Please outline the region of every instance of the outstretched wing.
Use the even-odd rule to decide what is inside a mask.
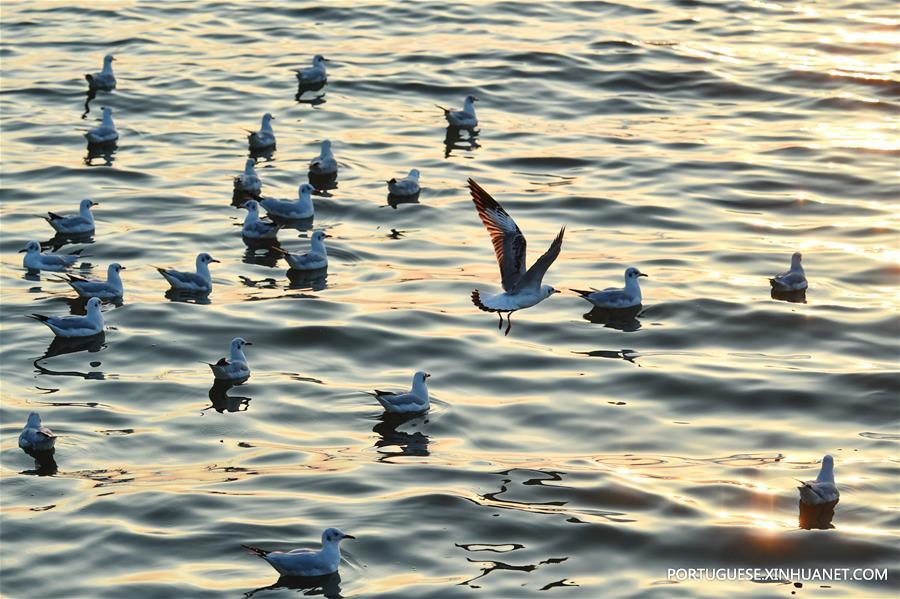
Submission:
[[[481,219],[490,234],[501,273],[502,285],[505,291],[511,291],[525,274],[526,239],[510,215],[479,185],[473,179],[467,179],[473,201]]]
[[[563,226],[549,248],[528,270],[518,281],[513,291],[529,288],[536,289],[540,287],[543,278],[550,266],[556,259],[559,255],[565,230],[565,226]]]

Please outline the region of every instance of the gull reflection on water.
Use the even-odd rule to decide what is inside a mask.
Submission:
[[[118,146],[116,141],[111,142],[101,143],[95,144],[88,142],[87,147],[87,153],[84,159],[84,164],[88,166],[98,166],[93,160],[100,158],[104,160],[99,166],[112,166],[114,159],[113,155],[117,152]]]
[[[445,158],[449,158],[453,150],[473,151],[481,146],[477,142],[480,130],[471,130],[461,129],[451,126],[447,126],[444,140],[445,152]],[[463,131],[467,132],[466,136],[461,135]]]
[[[38,373],[55,376],[74,376],[86,379],[99,380],[106,379],[102,371],[84,373],[77,371],[54,371],[39,363],[44,360],[62,355],[84,351],[95,354],[105,348],[105,332],[89,337],[67,338],[56,336],[42,356],[32,362]],[[100,362],[91,362],[92,367]]]
[[[420,191],[412,195],[401,196],[388,193],[387,198],[387,205],[394,209],[396,209],[398,205],[405,204],[419,204]]]
[[[771,298],[775,300],[788,302],[791,303],[800,303],[805,304],[807,303],[806,296],[806,289],[791,291],[779,291],[771,288],[770,294]]]
[[[315,577],[294,577],[282,576],[272,585],[255,589],[244,594],[244,598],[250,598],[258,593],[270,590],[285,589],[302,590],[304,596],[322,596],[328,599],[341,599],[341,578],[339,572],[328,575]]]
[[[595,324],[601,324],[608,328],[619,330],[625,332],[635,332],[641,328],[641,324],[638,318],[642,309],[642,305],[638,305],[631,308],[621,309],[592,308],[592,310],[584,314],[583,318],[588,321]]]
[[[53,476],[57,474],[58,468],[54,455],[54,451],[35,453],[27,452],[34,460],[34,469],[21,471],[20,474],[38,476]]]
[[[372,429],[379,437],[376,441],[374,447],[378,449],[380,456],[377,461],[386,462],[394,457],[407,456],[426,457],[430,455],[428,448],[430,438],[422,432],[418,431],[411,433],[398,430],[400,426],[409,424],[411,429],[421,426],[429,422],[427,415],[417,414],[410,415],[392,414],[384,413],[378,417],[379,422]],[[399,448],[399,451],[380,450],[380,448],[395,448]]]
[[[220,413],[230,412],[232,413],[246,411],[249,409],[249,403],[252,398],[241,396],[230,396],[226,393],[236,385],[230,382],[218,380],[214,380],[214,383],[207,393],[212,404],[201,411],[205,411],[211,408]]]
[[[802,501],[799,501],[799,527],[807,530],[816,529],[826,530],[835,528],[832,523],[835,513],[834,509],[839,500],[825,504],[813,505],[806,504]]]
[[[327,286],[327,267],[308,271],[301,271],[293,269],[287,270],[286,275],[288,277],[290,289],[310,289],[313,291],[319,291],[324,290]]]

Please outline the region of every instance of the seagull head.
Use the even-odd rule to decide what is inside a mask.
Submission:
[[[267,125],[271,122],[269,121],[275,120],[275,117],[269,113],[265,113],[262,118],[263,127]]]
[[[104,106],[103,108],[102,106],[103,123],[107,123],[111,122],[112,114],[112,109],[113,108]]]
[[[115,59],[113,55],[109,54],[108,54],[104,56],[104,65],[110,65]]]
[[[420,174],[419,170],[414,168],[409,171],[409,175],[408,176],[413,179],[418,180],[420,176]]]
[[[795,252],[792,254],[791,265],[792,268],[797,268],[801,266],[802,256],[801,252]]]
[[[473,103],[478,101],[478,98],[473,95],[468,95],[465,99],[465,101],[469,103]]]
[[[332,142],[328,139],[324,139],[321,143],[322,153],[330,153],[331,151]]]
[[[549,297],[554,294],[561,292],[550,285],[542,285],[541,288],[542,297],[545,298]]]
[[[213,262],[217,263],[221,262],[219,260],[215,259],[207,253],[202,253],[198,255],[197,260],[198,265],[201,264],[208,264]]]
[[[88,300],[86,305],[89,313],[100,310],[101,300],[97,297],[93,297]]]
[[[89,199],[83,199],[80,203],[80,208],[82,211],[89,210],[91,207],[99,205],[99,204]]]
[[[241,350],[244,346],[248,346],[253,345],[252,343],[247,341],[239,337],[232,340],[231,345],[232,350]]]
[[[312,193],[315,189],[310,183],[304,183],[299,186],[299,197],[302,199],[308,199]]]
[[[108,272],[111,273],[120,273],[121,271],[126,269],[127,268],[123,266],[118,263],[111,263],[108,268]]]
[[[40,252],[41,248],[40,243],[36,241],[29,241],[23,249],[19,250],[19,253],[27,253]]]
[[[431,377],[430,373],[423,371],[417,371],[414,376],[414,383],[420,383],[424,384],[427,379]]]
[[[326,233],[322,230],[315,230],[310,239],[315,242],[322,242],[323,244],[325,238],[331,238],[331,236]]]
[[[322,545],[328,545],[337,544],[344,539],[355,539],[356,537],[343,532],[337,528],[331,527],[324,530],[322,534]]]
[[[640,277],[645,277],[649,276],[640,271],[635,267],[628,267],[625,272],[626,283],[630,281],[635,281]]]
[[[326,61],[325,57],[321,55],[315,55],[313,59],[313,65],[318,66],[322,65],[323,66]]]
[[[245,202],[242,206],[242,208],[246,209],[250,212],[258,212],[259,206],[258,202],[252,199]]]
[[[36,412],[31,412],[28,417],[26,426],[29,428],[40,428],[42,423],[40,415]]]

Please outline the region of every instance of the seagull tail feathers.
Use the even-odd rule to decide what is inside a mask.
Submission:
[[[575,288],[570,288],[570,292],[571,291],[578,294],[583,298],[587,298],[593,291],[574,289]]]
[[[451,110],[436,104],[434,105],[444,112],[445,116],[449,114],[451,111]]]
[[[40,322],[46,322],[48,321],[50,317],[44,315],[38,314],[32,314],[30,315],[26,315],[26,317],[32,319],[36,320]]]
[[[240,545],[250,553],[259,557],[265,559],[270,552],[257,547],[252,546],[244,544]]]

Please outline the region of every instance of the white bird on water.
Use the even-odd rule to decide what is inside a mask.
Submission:
[[[246,209],[248,213],[242,225],[242,235],[248,239],[275,239],[281,226],[269,220],[264,220],[260,218],[259,209],[259,203],[255,200],[249,200],[243,204],[242,208]]]
[[[231,341],[229,358],[224,357],[214,364],[207,362],[214,374],[215,379],[220,380],[234,382],[247,380],[250,375],[250,369],[245,355],[242,348],[253,344],[246,341],[242,338],[236,338]]]
[[[104,321],[101,309],[101,302],[99,298],[93,297],[87,301],[87,316],[74,315],[59,317],[50,317],[38,314],[26,316],[43,323],[51,329],[57,336],[66,338],[83,337],[89,337],[104,332]]]
[[[23,260],[23,266],[30,271],[43,271],[60,272],[64,271],[71,266],[80,258],[84,248],[75,251],[68,254],[58,254],[42,253],[40,243],[36,241],[29,241],[26,246],[18,252],[26,254]]]
[[[255,160],[252,158],[248,158],[245,164],[245,168],[242,174],[235,177],[234,182],[235,189],[240,192],[254,196],[258,196],[261,192],[261,182],[255,170]]]
[[[193,293],[209,293],[212,289],[212,282],[208,264],[214,262],[219,263],[220,261],[213,258],[207,253],[200,253],[196,259],[196,273],[180,271],[157,267],[156,268],[160,273],[170,284],[173,290],[177,291]]]
[[[419,180],[420,174],[417,169],[411,169],[407,177],[400,179],[393,178],[387,181],[389,193],[396,196],[411,196],[420,192],[420,187]]]
[[[642,301],[641,290],[639,284],[639,278],[648,276],[634,267],[628,267],[625,271],[625,288],[608,288],[601,291],[595,290],[587,291],[571,289],[599,309],[618,309],[629,308],[641,305]]]
[[[330,140],[325,139],[321,143],[320,155],[310,161],[309,167],[309,171],[312,175],[323,176],[329,176],[336,175],[338,171],[338,164],[332,152],[332,144]]]
[[[295,70],[297,78],[300,84],[309,86],[314,85],[326,84],[327,78],[326,68],[325,64],[326,60],[322,55],[315,55],[312,61],[312,66],[308,68]]]
[[[262,199],[259,203],[265,208],[269,216],[290,220],[302,220],[314,217],[314,208],[311,194],[314,189],[313,185],[306,183],[299,185],[298,194],[298,199],[294,201],[269,198]]]
[[[56,438],[57,437],[50,428],[43,426],[40,415],[36,412],[31,412],[24,428],[20,434],[18,443],[20,448],[30,455],[44,453],[48,453],[54,450]]]
[[[839,492],[835,484],[834,471],[834,458],[830,455],[825,455],[823,459],[820,471],[817,477],[814,481],[800,481],[802,486],[798,487],[801,501],[808,505],[817,505],[835,502],[839,499]]]
[[[66,282],[77,292],[79,296],[87,298],[96,297],[102,300],[109,300],[122,298],[124,294],[124,290],[123,283],[119,273],[127,268],[117,263],[113,263],[108,266],[106,281],[88,279],[72,275],[67,275],[62,280]]]
[[[277,252],[282,254],[292,270],[303,271],[311,271],[326,268],[328,264],[327,257],[327,253],[324,239],[332,237],[321,230],[316,230],[311,237],[310,252],[303,254],[293,254],[280,248],[275,248]]]
[[[502,326],[503,312],[507,312],[507,336],[511,328],[511,312],[534,306],[559,291],[550,286],[542,284],[542,280],[548,269],[560,253],[565,230],[563,226],[547,251],[526,271],[526,239],[510,215],[479,185],[470,178],[468,182],[473,201],[480,217],[491,237],[500,271],[504,292],[498,294],[482,297],[478,288],[472,292],[472,301],[480,309],[487,312],[497,312],[501,318],[498,328]]]
[[[444,116],[450,125],[458,129],[472,129],[478,125],[478,122],[473,103],[479,100],[474,96],[470,95],[465,98],[463,109],[459,111],[445,108],[438,105],[444,112]]]
[[[423,371],[419,371],[414,374],[410,391],[406,393],[397,393],[375,390],[375,397],[384,408],[386,412],[404,414],[419,413],[428,411],[430,407],[428,389],[425,381],[432,375]]]
[[[102,107],[102,121],[101,125],[86,132],[85,136],[90,144],[104,144],[113,142],[117,140],[119,136],[112,118],[112,109],[109,107]]]
[[[772,287],[775,291],[798,291],[807,289],[808,285],[804,270],[801,263],[802,255],[799,251],[792,254],[790,270],[777,274],[769,280]]]
[[[340,564],[340,542],[345,539],[355,539],[355,537],[344,533],[336,528],[328,528],[322,534],[322,546],[320,550],[316,551],[308,549],[295,549],[288,552],[270,551],[247,545],[242,545],[245,549],[267,561],[280,575],[287,577],[304,577],[323,576],[337,572]]]
[[[80,202],[78,215],[62,216],[53,212],[48,212],[48,216],[43,218],[59,233],[71,235],[75,235],[93,233],[95,229],[95,225],[93,216],[91,212],[91,208],[100,204],[89,199],[85,199]]]
[[[269,113],[265,113],[262,118],[260,131],[254,132],[250,131],[248,137],[250,150],[263,150],[275,147],[276,141],[274,133],[270,122],[276,118]]]
[[[90,89],[102,91],[110,91],[116,88],[116,79],[113,73],[112,66],[112,62],[116,60],[113,55],[109,55],[104,56],[102,71],[91,74],[86,74],[85,77],[89,84]]]

